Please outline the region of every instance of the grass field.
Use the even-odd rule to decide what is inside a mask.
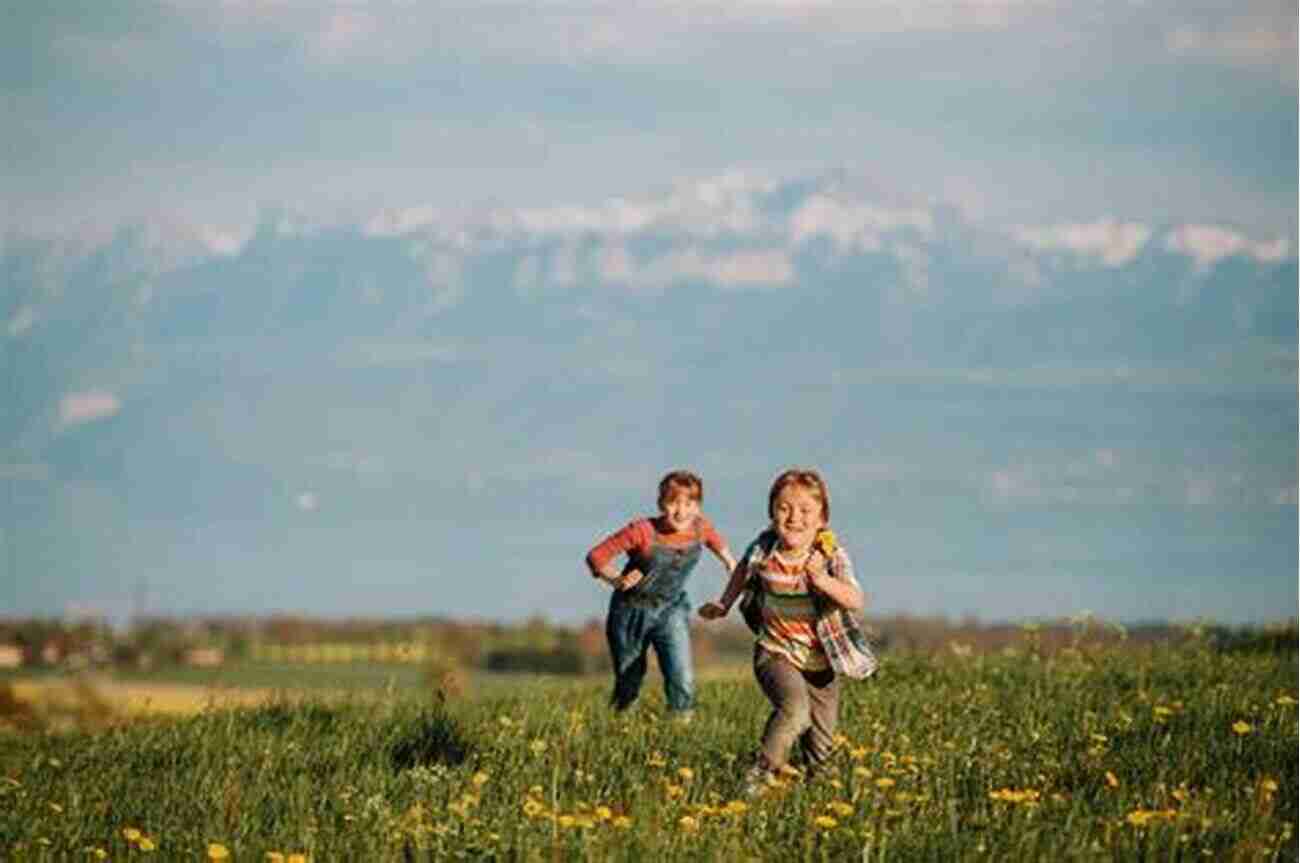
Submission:
[[[716,676],[701,683],[696,717],[688,726],[665,721],[655,677],[632,713],[614,717],[605,706],[607,682],[514,679],[442,701],[416,685],[373,688],[352,697],[311,689],[246,705],[210,703],[192,715],[137,718],[94,730],[0,734],[0,856],[17,859],[182,858],[361,860],[413,859],[622,860],[1059,860],[1297,859],[1297,659],[1295,651],[1230,653],[1201,645],[1065,651],[1045,658],[1029,639],[1021,648],[987,656],[888,656],[877,679],[847,685],[841,716],[842,741],[831,774],[806,783],[793,778],[756,800],[741,797],[738,779],[766,719],[766,703],[747,676]]]

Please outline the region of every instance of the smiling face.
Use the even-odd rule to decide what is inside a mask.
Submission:
[[[791,483],[784,486],[772,501],[771,516],[782,549],[802,552],[810,548],[818,532],[826,525],[825,510],[822,500],[815,490],[800,484]]]
[[[690,490],[678,487],[674,493],[659,503],[663,521],[672,532],[683,532],[693,528],[701,510],[699,498]]]

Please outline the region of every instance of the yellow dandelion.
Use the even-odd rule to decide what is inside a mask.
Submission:
[[[868,768],[861,766],[856,766],[853,771],[853,775],[857,778],[862,779],[869,778],[872,774]]]
[[[822,529],[816,536],[815,541],[816,547],[824,553],[828,557],[833,554],[837,546],[837,539],[833,531],[829,529]]]
[[[843,818],[847,817],[853,813],[854,807],[849,803],[842,801],[832,801],[826,807],[839,817]]]
[[[147,836],[142,836],[137,844],[137,848],[143,852],[153,852],[157,847],[153,839]]]
[[[632,823],[632,819],[625,815],[620,815],[612,819],[611,824],[614,827],[618,829],[629,829]]]
[[[613,816],[612,810],[608,806],[602,805],[598,805],[595,809],[593,813],[596,819],[603,822],[610,820]]]
[[[285,856],[282,852],[276,851],[270,851],[266,853],[265,857],[268,863],[285,863]]]
[[[480,771],[475,773],[471,779],[472,784],[476,787],[482,787],[489,779],[489,774],[482,771]]]
[[[724,812],[733,815],[739,815],[743,814],[749,810],[749,805],[743,801],[737,800],[733,800],[728,802],[724,808]]]
[[[302,853],[291,853],[286,859],[286,863],[308,863],[308,858],[306,854]]]
[[[684,782],[691,782],[694,778],[694,771],[689,767],[682,767],[678,769],[677,774]]]
[[[1251,733],[1254,729],[1252,725],[1243,720],[1239,720],[1232,725],[1233,732],[1241,736]]]
[[[210,843],[207,847],[207,855],[209,860],[225,860],[230,858],[230,853],[228,848],[222,844],[218,843]]]
[[[1121,784],[1118,778],[1112,771],[1106,771],[1105,778],[1106,785],[1111,788],[1117,788]]]
[[[855,761],[860,761],[865,757],[868,751],[865,747],[855,747],[850,750],[850,757]]]
[[[571,827],[575,824],[575,820],[574,816],[567,814],[562,814],[557,820],[560,827],[567,828]]]
[[[1260,788],[1264,793],[1269,794],[1275,793],[1279,788],[1278,782],[1270,777],[1265,777],[1260,783]]]
[[[678,824],[685,832],[695,832],[699,827],[699,823],[697,819],[688,815],[679,819]]]
[[[680,796],[684,793],[684,789],[680,786],[669,783],[665,785],[665,794],[670,799],[674,799]]]
[[[663,767],[667,764],[662,754],[657,751],[653,751],[647,759],[647,765],[651,767]]]
[[[523,813],[528,817],[532,818],[537,816],[543,812],[544,808],[542,804],[536,800],[530,798],[525,801],[522,806]]]
[[[541,785],[535,785],[528,788],[528,793],[530,796],[539,797],[545,793]]]
[[[1288,695],[1281,695],[1275,701],[1275,703],[1282,706],[1296,706],[1299,702],[1294,698]]]
[[[546,751],[547,747],[546,741],[539,738],[537,738],[530,742],[530,750],[535,754],[540,754]]]
[[[822,829],[831,829],[837,826],[838,822],[835,818],[825,815],[821,815],[813,819],[814,825]]]
[[[127,827],[122,829],[121,833],[125,840],[133,843],[141,839],[142,834],[139,829],[132,827]]]
[[[896,784],[895,780],[889,777],[882,777],[876,780],[875,785],[882,790],[890,788]]]
[[[104,848],[98,848],[93,849],[91,853],[95,858],[100,860],[107,859],[108,855]]]

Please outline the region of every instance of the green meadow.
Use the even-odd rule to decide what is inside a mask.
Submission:
[[[10,859],[492,860],[1296,860],[1297,856],[1297,657],[1295,645],[1227,648],[1204,641],[1040,650],[1031,632],[1020,645],[990,653],[887,654],[876,679],[846,683],[834,769],[809,782],[794,774],[754,799],[743,796],[740,781],[768,710],[748,673],[706,676],[691,723],[668,721],[653,673],[638,707],[623,716],[610,713],[606,681],[516,678],[440,693],[421,682],[399,681],[347,695],[316,689],[289,690],[258,706],[210,707],[190,717],[145,718],[74,729],[0,732],[0,856]]]

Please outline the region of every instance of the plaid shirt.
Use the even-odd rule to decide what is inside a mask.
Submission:
[[[831,667],[836,673],[854,679],[863,679],[872,675],[878,668],[878,661],[859,623],[849,611],[813,592],[817,608],[815,631]],[[851,561],[842,547],[836,547],[827,569],[833,577],[850,583],[861,590],[854,573]],[[745,556],[751,572],[762,564],[774,545],[775,535],[765,531],[749,548]],[[745,591],[751,592],[763,590],[760,578],[753,576]]]

